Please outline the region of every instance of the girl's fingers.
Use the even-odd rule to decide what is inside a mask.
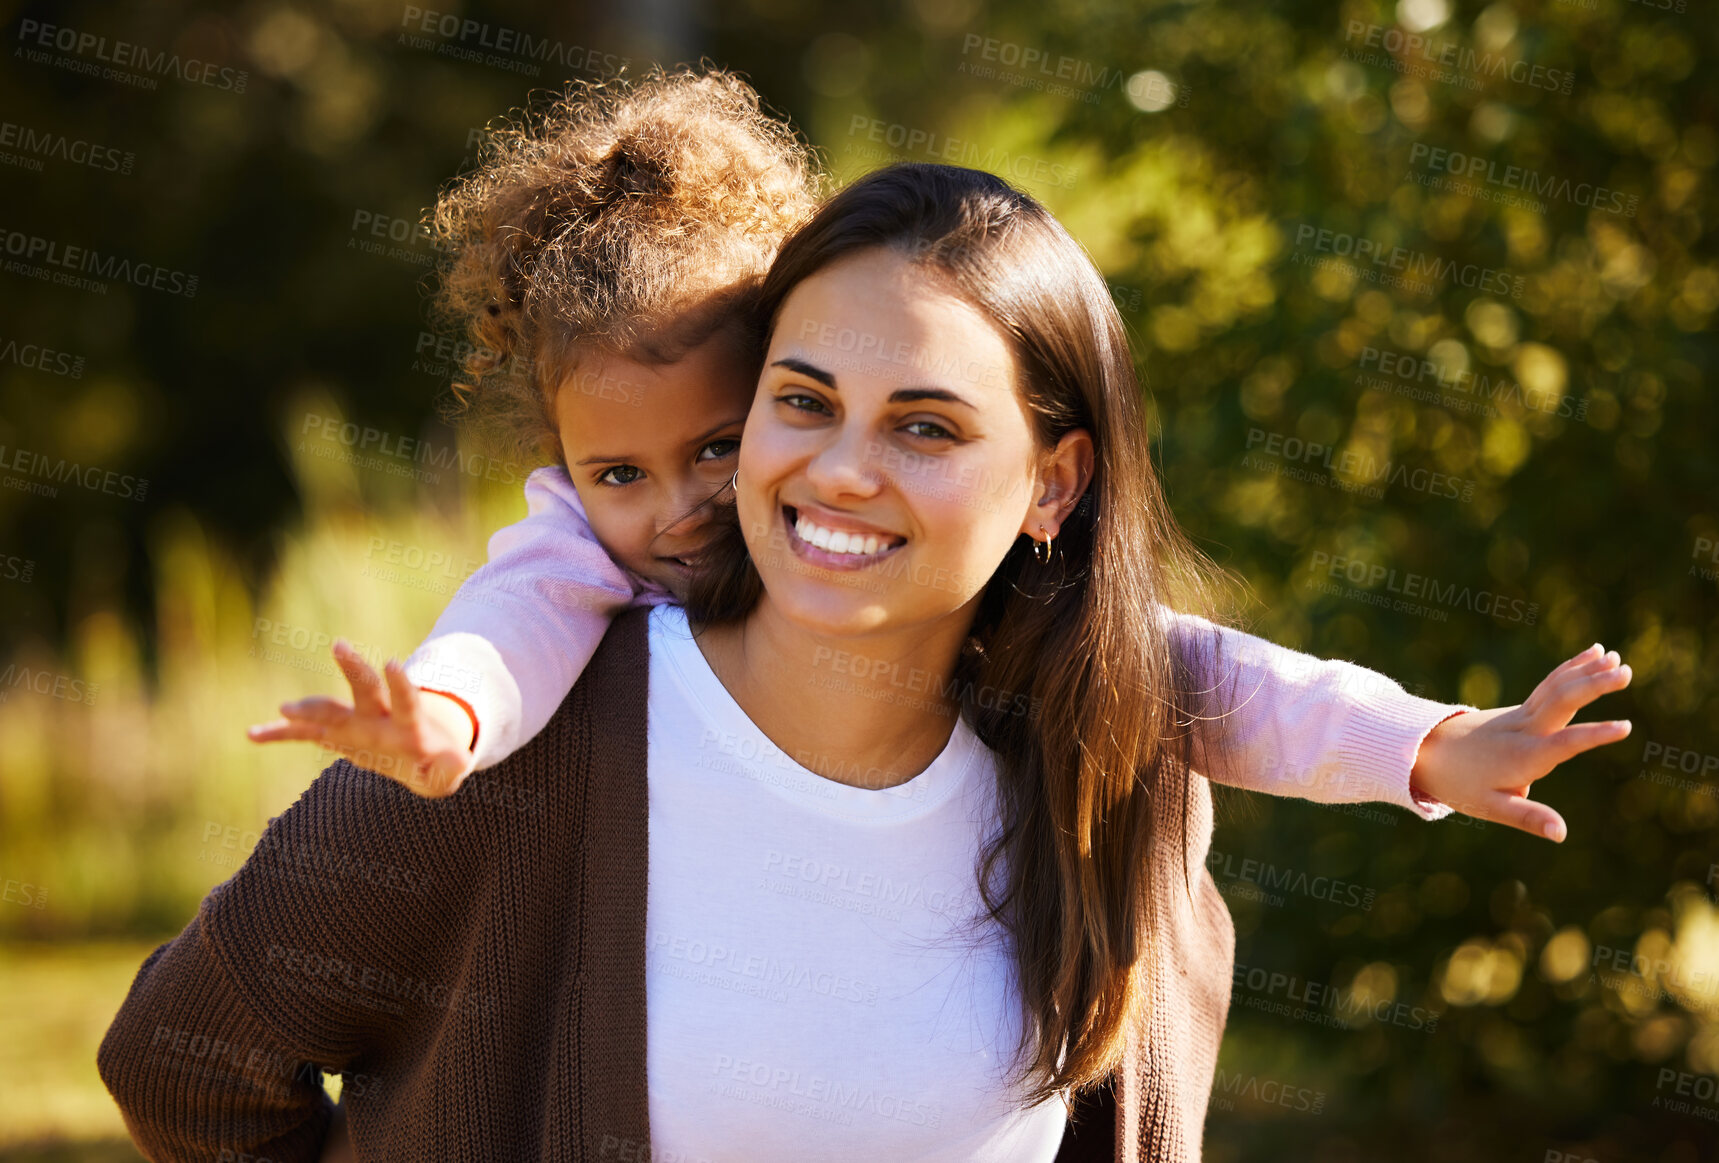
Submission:
[[[1614,656],[1608,655],[1605,660],[1589,669],[1578,668],[1562,676],[1557,681],[1549,680],[1534,691],[1532,713],[1544,726],[1549,723],[1562,728],[1582,708],[1599,697],[1627,686],[1632,676],[1629,666],[1611,661]]]
[[[1621,661],[1619,653],[1613,650],[1571,668],[1561,678],[1562,682],[1567,683],[1591,675],[1607,671],[1619,665]]]
[[[374,669],[342,638],[334,642],[333,653],[353,692],[355,708],[359,714],[369,717],[382,717],[388,715],[389,707],[384,691],[384,685]]]
[[[1548,741],[1556,757],[1553,762],[1555,766],[1593,748],[1619,741],[1628,736],[1632,728],[1629,720],[1613,720],[1569,725],[1550,737]]]
[[[325,728],[319,724],[308,722],[295,722],[287,720],[279,720],[268,723],[254,725],[247,729],[247,735],[252,741],[262,743],[278,741],[319,741],[324,737]]]
[[[1602,657],[1602,645],[1596,642],[1594,645],[1565,661],[1548,674],[1547,680],[1554,679],[1574,668],[1592,663]]]
[[[1562,663],[1551,671],[1536,687],[1529,700],[1548,701],[1559,687],[1573,678],[1615,665],[1616,651],[1602,653],[1600,643],[1595,645]]]
[[[325,726],[333,726],[350,720],[356,714],[353,707],[339,700],[320,696],[312,696],[295,702],[282,704],[280,709],[283,717],[298,722],[316,723]]]
[[[1515,828],[1539,837],[1560,843],[1567,837],[1567,826],[1560,814],[1546,805],[1522,797],[1500,794],[1489,805],[1484,818]]]
[[[407,737],[415,737],[415,729],[418,711],[418,691],[406,675],[404,664],[390,658],[384,669],[391,696],[391,713]]]
[[[1605,694],[1614,692],[1628,686],[1633,674],[1628,664],[1620,664],[1609,668],[1596,671],[1572,680],[1568,683],[1568,697],[1576,700],[1571,714]]]

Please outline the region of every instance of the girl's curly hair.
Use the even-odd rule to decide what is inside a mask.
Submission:
[[[653,71],[636,81],[574,82],[544,110],[489,127],[477,167],[452,181],[426,217],[433,241],[445,256],[432,309],[440,322],[467,335],[445,418],[479,424],[511,449],[540,461],[561,459],[554,412],[555,391],[586,351],[610,352],[643,362],[672,362],[722,328],[743,322],[750,298],[786,236],[816,208],[823,187],[815,155],[788,123],[764,111],[757,91],[732,72],[703,66]]]

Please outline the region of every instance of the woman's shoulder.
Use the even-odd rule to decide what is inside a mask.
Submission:
[[[653,642],[677,624],[685,633],[685,616],[680,606],[672,604],[631,605],[613,618],[592,658],[567,698],[570,704],[583,685],[594,709],[623,712],[634,705],[643,710],[649,658],[653,651]]]

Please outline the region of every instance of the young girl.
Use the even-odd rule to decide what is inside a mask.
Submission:
[[[451,258],[436,305],[475,345],[456,393],[463,410],[533,459],[559,462],[532,472],[524,487],[529,516],[490,538],[490,562],[466,580],[426,641],[405,665],[388,664],[386,685],[344,640],[333,651],[353,690],[353,704],[314,697],[282,706],[286,719],[250,729],[254,741],[315,739],[434,797],[452,793],[473,769],[491,767],[539,732],[582,672],[614,614],[631,605],[656,605],[684,590],[734,471],[741,427],[752,397],[758,359],[744,308],[788,231],[815,208],[819,179],[810,153],[787,125],[761,112],[758,94],[729,72],[684,70],[625,86],[575,88],[534,124],[492,132],[484,163],[442,195],[434,211],[434,232]]]

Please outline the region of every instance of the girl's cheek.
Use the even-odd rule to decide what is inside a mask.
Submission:
[[[679,533],[684,535],[700,533],[711,525],[713,520],[712,505],[704,505],[691,515],[672,527]]]
[[[593,533],[610,556],[630,565],[639,555],[640,548],[649,539],[641,534],[645,522],[627,508],[618,504],[611,498],[598,496],[586,502],[586,511]]]

